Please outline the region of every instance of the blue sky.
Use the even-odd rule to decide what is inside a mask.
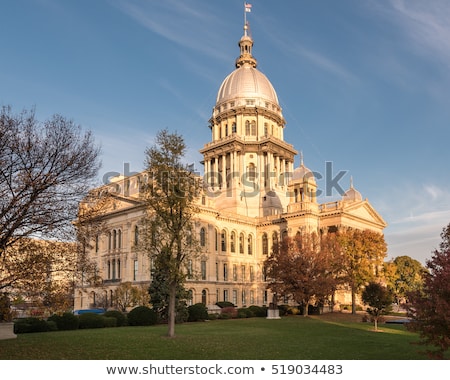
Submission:
[[[306,166],[324,175],[326,162],[333,162],[333,175],[347,171],[339,184],[346,190],[353,176],[354,185],[389,224],[384,233],[388,244],[388,258],[408,255],[424,263],[438,246],[442,229],[450,222],[450,149],[450,2],[446,0],[288,0],[282,1],[252,0],[252,12],[247,14],[255,44],[253,50],[259,68],[270,80],[276,89],[286,122],[285,140],[303,153]],[[17,0],[2,2],[0,30],[2,41],[0,52],[0,105],[11,105],[16,112],[35,107],[38,118],[42,120],[57,112],[93,131],[102,149],[103,166],[99,181],[109,172],[124,172],[124,163],[128,163],[130,172],[142,170],[145,149],[152,144],[157,131],[164,128],[182,133],[189,148],[188,160],[201,170],[199,149],[211,139],[208,123],[221,81],[234,69],[234,61],[239,53],[237,44],[243,33],[243,1],[169,0]],[[340,198],[334,193],[322,201]]]

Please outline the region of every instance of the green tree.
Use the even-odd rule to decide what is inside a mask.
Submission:
[[[164,256],[162,255],[155,258],[151,272],[152,281],[148,290],[150,301],[154,311],[158,314],[159,320],[167,322],[169,318],[169,284],[167,281],[167,266],[163,261]],[[184,314],[186,314],[186,302],[189,298],[189,292],[184,288],[183,283],[179,283],[176,291],[175,322],[184,322]]]
[[[407,294],[411,292],[420,290],[423,285],[423,276],[426,271],[426,269],[419,261],[415,260],[408,256],[399,256],[388,262],[384,263],[384,276],[388,285],[392,290],[397,302],[407,302]]]
[[[427,260],[426,265],[429,271],[423,274],[424,282],[423,289],[415,291],[409,294],[409,315],[413,320],[407,325],[409,330],[419,332],[421,339],[421,343],[425,345],[433,345],[435,349],[429,349],[425,352],[432,358],[442,359],[445,352],[450,348],[450,224],[443,229],[441,236],[442,240],[438,249],[435,250],[430,260]]]
[[[186,146],[182,136],[164,129],[156,134],[155,145],[146,151],[146,173],[149,181],[144,188],[143,196],[147,212],[142,222],[144,247],[153,261],[158,264],[156,268],[164,273],[168,291],[168,337],[175,337],[175,330],[177,291],[186,279],[188,262],[194,258],[199,250],[195,237],[194,218],[197,212],[196,201],[201,185],[198,178],[182,160],[186,152]]]
[[[366,311],[373,317],[374,321],[374,326],[375,330],[378,330],[378,321],[380,316],[387,313],[391,308],[392,303],[393,299],[391,292],[387,288],[376,282],[370,282],[364,289],[362,293],[362,299],[365,304],[369,306]]]

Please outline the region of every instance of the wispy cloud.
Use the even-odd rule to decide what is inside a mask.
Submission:
[[[160,36],[179,45],[202,53],[216,59],[224,60],[228,57],[223,54],[217,43],[215,43],[220,36],[215,30],[220,30],[222,22],[208,5],[208,3],[203,3],[200,8],[198,4],[181,1],[168,0],[156,2],[146,2],[126,1],[112,2],[117,8],[147,29]],[[205,38],[205,30],[208,34],[208,38]]]
[[[447,66],[450,66],[450,2],[446,0],[423,1],[421,0],[389,0],[394,12],[391,13],[395,18],[398,23],[403,29],[412,44],[415,51],[432,59],[437,59]]]
[[[380,211],[387,219],[389,224],[385,232],[385,236],[388,243],[388,252],[391,257],[402,255],[408,255],[423,262],[430,257],[432,251],[438,247],[441,231],[450,221],[450,190],[433,183],[418,184],[405,183],[397,185],[396,189],[387,193],[384,200],[385,206]]]

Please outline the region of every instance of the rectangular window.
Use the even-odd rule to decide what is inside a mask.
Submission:
[[[233,266],[233,281],[237,281],[238,279],[238,273],[237,266],[235,263]]]
[[[242,265],[241,268],[241,280],[244,281],[246,280],[246,270],[245,265]]]
[[[244,289],[242,292],[242,305],[245,306],[246,304],[246,292]]]
[[[237,290],[233,290],[233,299],[232,301],[234,305],[237,305],[238,299],[238,292]]]
[[[137,279],[138,274],[138,270],[139,264],[137,259],[135,260],[134,261],[133,277],[133,281],[136,281]]]
[[[224,290],[223,293],[223,301],[227,302],[228,300],[228,290]]]
[[[202,280],[206,280],[206,261],[201,261],[201,278]]]
[[[226,263],[224,263],[223,266],[223,277],[224,281],[228,281],[228,267]]]
[[[250,271],[250,280],[252,283],[255,279],[254,272],[254,267],[252,266],[251,265],[249,269]]]

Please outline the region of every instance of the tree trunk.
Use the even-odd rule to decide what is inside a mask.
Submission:
[[[308,308],[309,304],[308,302],[304,304],[303,307],[303,316],[306,317],[308,316]]]
[[[351,290],[352,306],[352,314],[356,314],[356,293],[354,287],[352,287]]]
[[[172,338],[175,337],[175,327],[176,305],[176,292],[177,286],[176,282],[171,282],[169,289],[169,299],[168,320],[168,337]]]
[[[378,328],[378,317],[374,317],[374,328],[376,332]]]

